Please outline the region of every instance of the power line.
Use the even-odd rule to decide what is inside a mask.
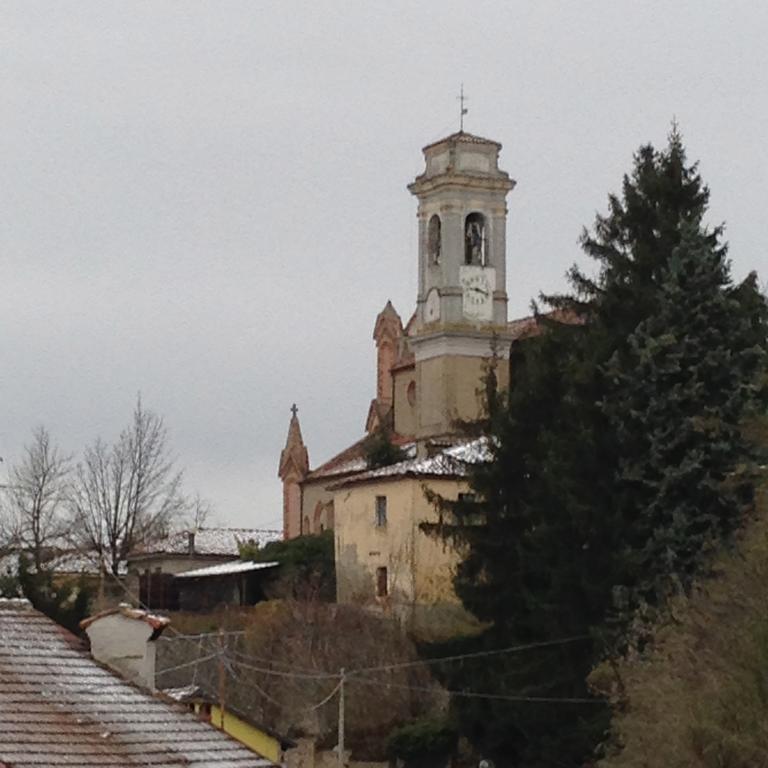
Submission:
[[[310,674],[333,675],[333,673],[327,673],[323,670],[311,669],[304,667],[299,667],[289,663],[263,657],[242,653],[236,650],[232,650],[229,652],[238,657],[243,661],[248,662],[254,661],[286,667],[290,670],[294,670]]]
[[[592,705],[603,704],[604,700],[582,697],[554,697],[505,694],[445,689],[438,685],[430,687],[384,681],[365,677],[366,672],[382,671],[381,667],[355,670],[354,673],[310,673],[276,670],[249,664],[232,657],[231,651],[219,651],[200,658],[162,670],[157,674],[163,674],[185,668],[194,667],[209,660],[220,658],[232,676],[237,680],[253,687],[276,705],[284,706],[253,681],[247,681],[236,675],[234,666],[263,674],[292,679],[309,680],[337,679],[339,682],[332,692],[320,702],[308,709],[317,708],[330,701],[346,680],[366,685],[435,694],[445,693],[457,697],[527,703],[586,704]],[[433,661],[449,661],[480,656],[488,656],[495,653],[507,653],[571,642],[577,638],[568,638],[563,640],[531,644],[472,654],[457,655]],[[402,665],[389,665],[384,669],[399,668],[412,665],[419,662],[409,662]]]
[[[587,704],[605,704],[604,700],[574,697],[542,697],[515,695],[498,694],[468,691],[461,691],[446,689],[436,686],[432,688],[393,683],[379,680],[369,680],[358,676],[348,677],[348,681],[371,686],[381,686],[435,694],[446,693],[453,696],[515,702],[536,703]]]
[[[156,672],[156,675],[160,675],[190,667],[194,667],[209,660],[214,659],[222,655],[218,652],[202,657],[198,658],[192,661],[166,668]]]
[[[227,653],[227,658],[235,664],[245,669],[258,672],[269,675],[292,678],[313,679],[335,679],[339,677],[339,673],[311,672],[301,672],[285,671],[270,669],[253,665],[233,657]]]
[[[557,640],[537,642],[491,650],[475,652],[444,657],[440,657],[386,665],[366,667],[351,670],[346,674],[350,675],[362,672],[385,671],[423,665],[430,665],[475,658],[511,653],[515,653],[538,648],[551,647],[576,642],[581,640],[590,639],[590,635],[581,635]]]
[[[173,637],[168,637],[162,636],[158,639],[166,641],[187,640],[196,640],[209,637],[217,637],[221,634],[226,636],[241,635],[246,634],[245,630],[225,630],[221,632],[210,632],[194,634],[188,634],[178,633]]]
[[[542,648],[553,647],[589,639],[590,635],[581,635],[549,641],[543,641],[463,654],[382,665],[356,668],[346,671],[347,677],[376,672],[382,672],[487,657],[496,655],[516,653]],[[331,679],[340,677],[338,673],[309,669],[275,659],[244,653],[227,648],[226,655],[236,665],[252,671],[275,676],[305,679]],[[201,633],[196,635],[179,635],[166,640],[173,641],[185,639],[190,640],[201,640],[218,637],[219,633]],[[246,633],[239,631],[221,633],[225,636],[238,636]],[[281,670],[263,666],[263,664],[285,667]],[[204,657],[203,661],[211,657]],[[189,662],[189,666],[195,662]]]

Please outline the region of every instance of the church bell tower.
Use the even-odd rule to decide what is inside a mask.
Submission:
[[[415,357],[418,402],[417,438],[423,439],[450,436],[456,419],[472,419],[481,416],[482,398],[478,394],[488,358],[494,353],[502,357],[508,352],[506,273],[506,247],[507,195],[516,184],[498,165],[499,143],[461,131],[424,148],[425,169],[408,188],[418,199],[419,244],[418,263],[417,330],[411,341]]]

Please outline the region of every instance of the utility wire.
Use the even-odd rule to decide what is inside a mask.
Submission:
[[[197,640],[209,637],[218,637],[221,635],[227,636],[242,635],[246,634],[245,630],[229,630],[231,631],[201,633],[195,634],[188,634],[178,633],[172,637],[161,636],[159,640],[169,642],[179,640]]]
[[[445,693],[457,697],[525,703],[579,704],[600,705],[604,704],[604,700],[584,697],[555,697],[502,694],[446,689],[438,685],[430,687],[389,682],[365,677],[362,670],[357,670],[354,675],[346,674],[345,680],[364,685],[435,694]],[[239,667],[264,674],[295,679],[335,679],[339,681],[331,693],[318,703],[307,708],[307,711],[319,708],[332,699],[342,686],[341,674],[309,674],[266,669],[238,661],[226,652],[219,651],[183,664],[176,665],[159,671],[158,675],[198,665],[219,657],[234,679],[256,689],[266,698],[276,705],[282,707],[286,706],[275,699],[260,686],[251,680],[244,680],[238,675],[233,667]],[[526,647],[516,645],[515,650],[520,650]],[[510,648],[499,650],[509,652]],[[452,660],[460,657],[446,657]]]
[[[483,651],[391,664],[356,668],[346,672],[347,678],[356,675],[389,671],[487,657],[504,654],[517,653],[540,648],[553,647],[589,639],[590,635],[581,635],[555,640],[530,643]],[[328,672],[308,669],[274,659],[244,653],[231,649],[227,649],[227,654],[238,666],[268,675],[306,679],[330,679],[339,677],[339,673]],[[217,638],[219,633],[201,633],[196,635],[179,635],[167,640],[194,639]],[[286,668],[282,670],[265,667],[264,664],[280,666]],[[236,635],[244,633],[235,631],[221,633],[225,635]]]
[[[346,675],[350,675],[363,672],[386,671],[424,665],[430,665],[475,658],[511,653],[515,653],[533,649],[549,647],[571,643],[591,638],[589,635],[581,635],[557,640],[537,642],[497,649],[443,657],[439,657],[379,666],[364,667],[348,671]]]
[[[195,667],[200,664],[218,657],[222,654],[218,652],[206,656],[198,658],[192,661],[173,666],[157,671],[156,675],[166,674],[166,673],[190,667]]]
[[[339,673],[334,673],[298,672],[277,670],[256,666],[232,657],[229,653],[227,657],[236,665],[249,670],[258,672],[269,675],[293,678],[312,679],[335,679],[339,678]]]
[[[311,675],[327,675],[334,676],[333,673],[327,673],[323,670],[311,669],[304,667],[299,667],[290,663],[249,654],[242,653],[236,650],[232,650],[229,652],[238,657],[240,661],[248,663],[254,661],[285,667],[290,671],[302,672]]]
[[[379,680],[370,680],[358,676],[350,678],[350,682],[358,683],[371,686],[380,686],[435,694],[446,693],[453,696],[515,702],[540,703],[583,704],[602,705],[606,701],[590,698],[568,697],[542,697],[486,693],[478,692],[449,690],[436,686],[432,688],[393,683]]]
[[[342,684],[340,680],[330,693],[317,703],[309,706],[297,709],[292,705],[286,702],[281,702],[270,695],[267,691],[252,680],[245,679],[233,669],[229,659],[224,658],[224,665],[234,681],[247,687],[251,687],[259,692],[262,696],[281,709],[288,710],[295,713],[308,712],[316,710],[323,706],[332,700],[339,690]]]

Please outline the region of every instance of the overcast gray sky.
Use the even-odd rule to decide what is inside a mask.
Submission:
[[[711,191],[711,222],[726,221],[735,276],[768,271],[765,210],[768,200],[768,4],[761,2],[532,2],[193,2],[0,1],[0,399],[0,455],[12,463],[35,425],[45,424],[62,446],[76,453],[98,435],[111,440],[128,420],[137,394],[165,418],[187,484],[215,504],[221,523],[279,526],[282,494],[275,470],[294,400],[314,465],[359,437],[375,386],[371,334],[375,315],[390,297],[405,320],[414,307],[416,279],[416,205],[404,186],[422,169],[421,146],[458,128],[458,86],[463,81],[470,100],[466,129],[503,142],[502,165],[519,183],[509,198],[508,283],[511,317],[525,314],[537,291],[563,289],[566,267],[581,258],[576,239],[631,167],[632,152],[643,142],[663,143],[674,115]]]

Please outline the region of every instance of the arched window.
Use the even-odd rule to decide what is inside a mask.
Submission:
[[[434,214],[429,220],[427,232],[427,248],[430,264],[439,264],[441,252],[441,221],[438,215]]]
[[[464,234],[465,236],[465,264],[470,265],[478,265],[485,266],[487,263],[487,251],[486,228],[484,216],[480,213],[475,212],[468,215],[465,220]]]
[[[413,380],[408,383],[406,392],[407,400],[408,404],[413,408],[416,404],[416,384]]]

